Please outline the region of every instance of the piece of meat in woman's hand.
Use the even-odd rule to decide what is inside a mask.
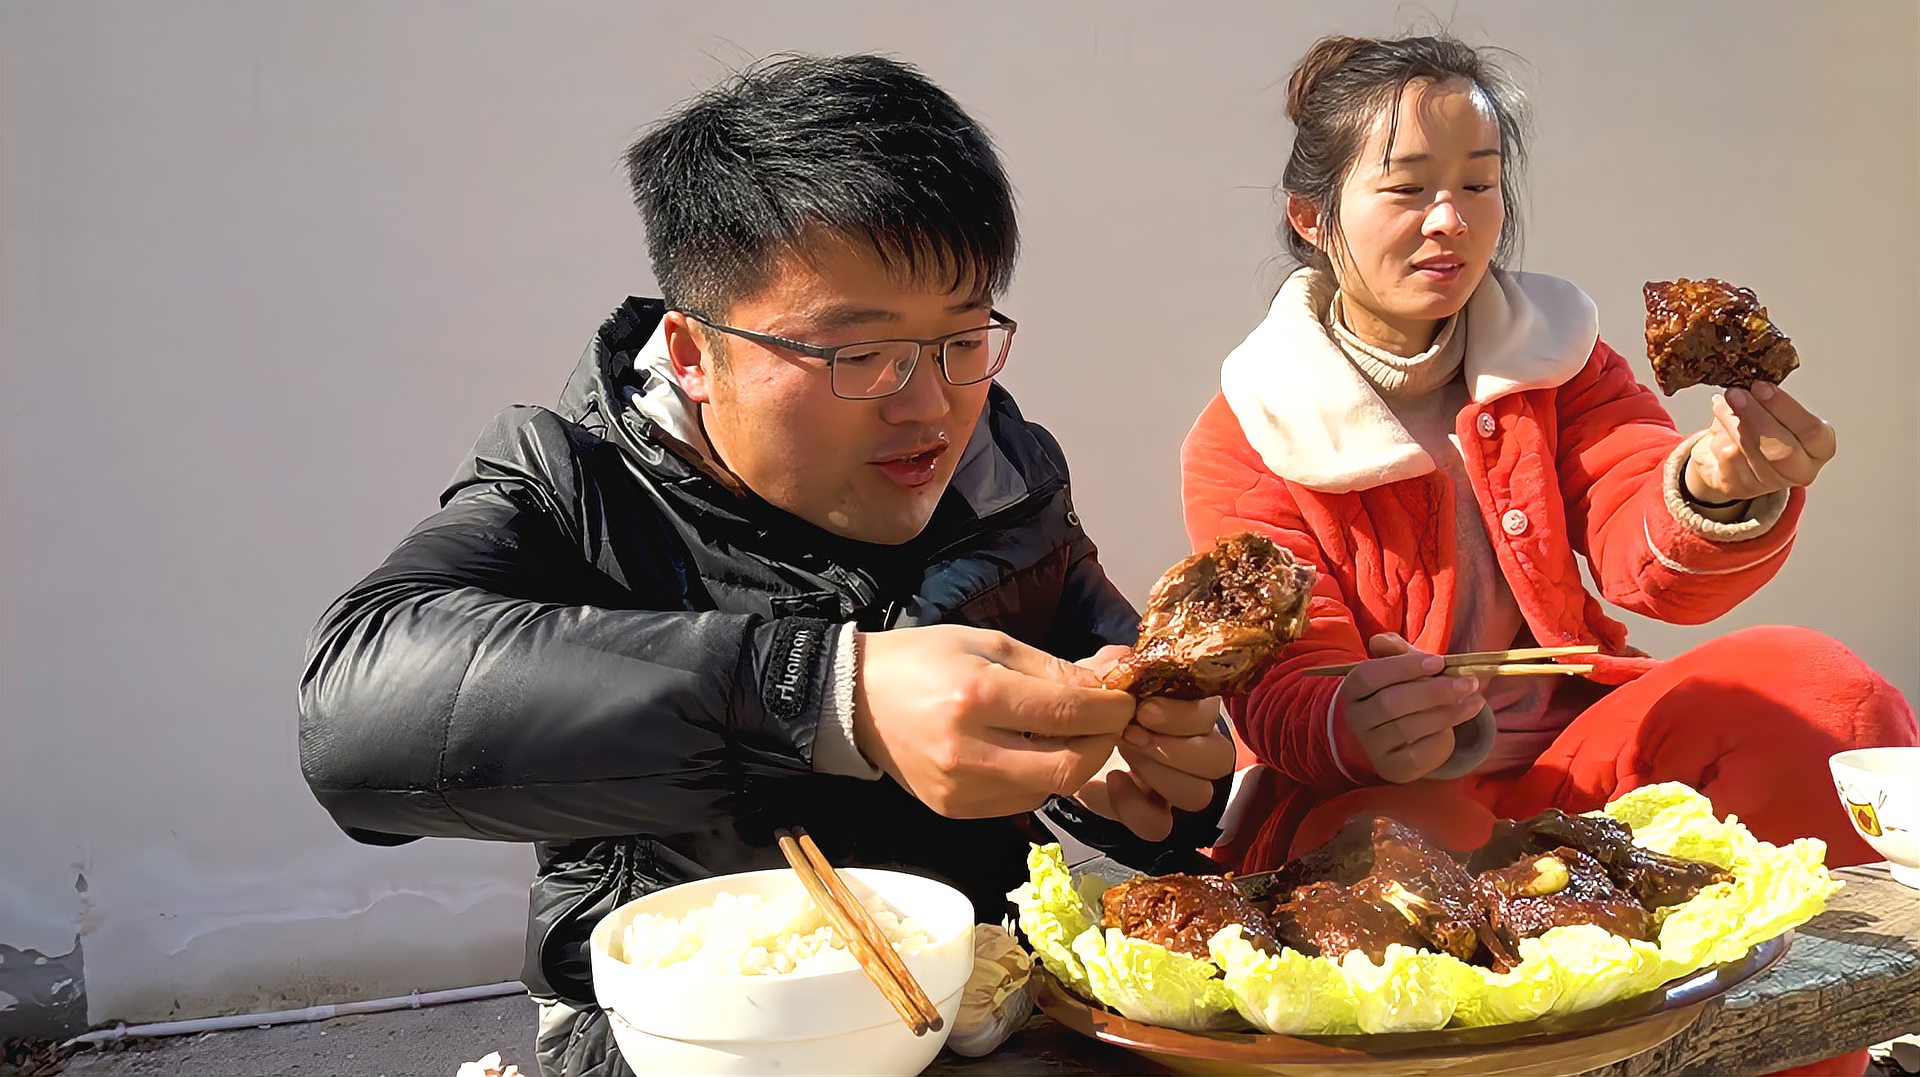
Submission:
[[[1643,289],[1647,311],[1646,336],[1650,361],[1662,392],[1668,395],[1695,384],[1748,388],[1758,380],[1777,384],[1800,365],[1797,352],[1788,337],[1775,326],[1751,289],[1736,287],[1722,280],[1710,279],[1648,282]]]

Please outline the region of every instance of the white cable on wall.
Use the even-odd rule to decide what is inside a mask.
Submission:
[[[387,1012],[525,993],[525,987],[518,980],[377,999],[315,1006],[298,1009],[231,1015],[134,1025],[120,1024],[113,1028],[93,1031],[68,1039],[62,1046],[85,1045],[116,1041],[129,1037],[162,1037],[326,1020],[339,1016]]]

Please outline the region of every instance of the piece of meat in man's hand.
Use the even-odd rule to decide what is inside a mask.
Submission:
[[[1285,644],[1299,638],[1307,626],[1307,606],[1316,576],[1315,569],[1298,562],[1290,551],[1258,532],[1242,532],[1221,538],[1211,549],[1187,557],[1165,573],[1152,589],[1135,648],[1104,676],[1104,686],[1143,698],[1155,696],[1191,700],[1236,693],[1258,676]]]

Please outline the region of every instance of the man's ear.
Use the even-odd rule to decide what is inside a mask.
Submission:
[[[662,329],[673,375],[684,393],[695,403],[706,404],[711,402],[715,359],[709,353],[705,336],[682,311],[668,311],[663,318]]]
[[[1294,231],[1315,248],[1325,251],[1324,232],[1320,207],[1312,201],[1300,195],[1289,192],[1287,196],[1286,212],[1287,220]]]

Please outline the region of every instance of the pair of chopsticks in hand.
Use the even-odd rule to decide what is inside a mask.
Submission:
[[[1576,675],[1591,673],[1595,667],[1590,664],[1563,664],[1540,660],[1599,653],[1598,645],[1524,648],[1495,651],[1461,653],[1443,656],[1446,672],[1461,676]],[[1314,668],[1303,671],[1306,676],[1342,676],[1353,671],[1360,663],[1349,663],[1340,665]]]
[[[916,1036],[944,1027],[943,1019],[865,906],[854,896],[808,834],[798,828],[775,832],[781,851],[816,904],[822,909],[832,927],[846,942],[859,964]]]

